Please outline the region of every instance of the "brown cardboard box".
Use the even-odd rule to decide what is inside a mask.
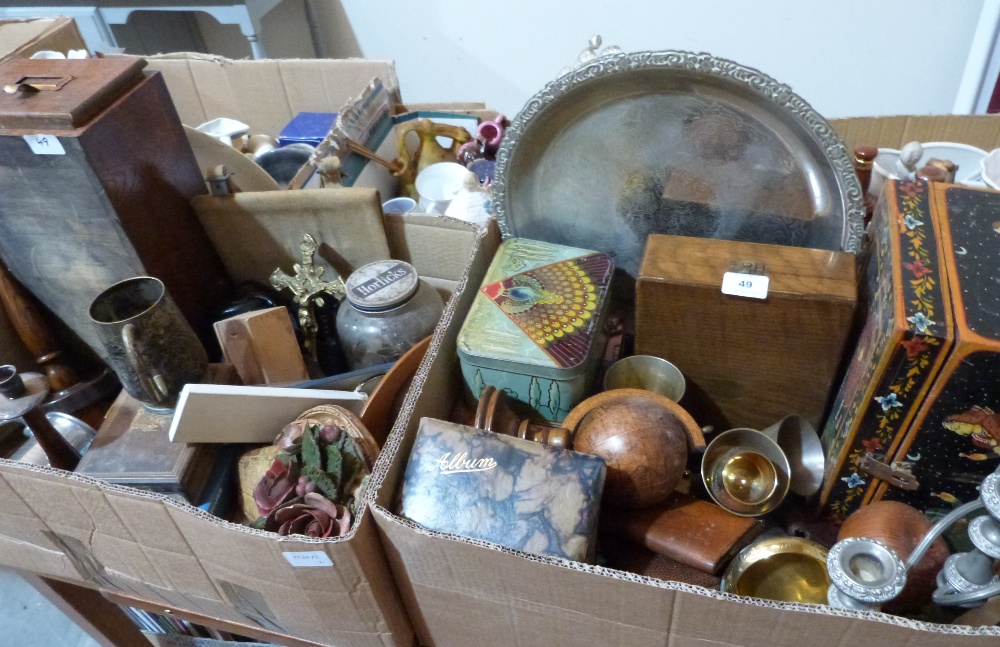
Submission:
[[[32,54],[42,50],[52,50],[65,54],[71,49],[88,49],[73,19],[69,18],[39,18],[26,20],[0,20],[0,60],[8,58],[30,58]]]
[[[903,645],[910,647],[983,647],[997,645],[1000,628],[973,628],[917,622],[873,612],[838,611],[824,606],[774,603],[722,594],[701,587],[643,577],[609,568],[529,555],[484,542],[426,530],[394,514],[397,493],[420,417],[448,418],[461,384],[456,353],[456,336],[488,266],[489,252],[472,263],[456,295],[451,301],[405,403],[375,475],[378,491],[372,507],[397,584],[419,639],[426,647],[506,647],[512,644],[581,647],[668,645],[672,647],[841,647],[854,644]],[[908,117],[841,120],[832,123],[851,146],[866,143],[897,148],[909,140],[955,140],[990,149],[1000,144],[1000,117]],[[495,250],[498,238],[492,231],[482,245]]]
[[[82,476],[0,460],[0,564],[144,599],[147,605],[163,605],[268,631],[286,633],[303,640],[340,647],[410,646],[414,636],[386,563],[371,514],[365,510],[346,537],[330,540],[286,539],[226,522],[159,495],[108,485]],[[384,218],[392,257],[408,261],[440,290],[453,291],[469,263],[484,265],[493,246],[483,243],[475,227],[447,218],[395,215]],[[313,552],[312,558],[328,559],[332,566],[295,569],[289,562],[289,552]]]
[[[381,79],[387,90],[398,97],[399,87],[393,62],[362,59],[322,59],[300,60],[277,59],[257,60],[231,60],[217,56],[189,53],[181,53],[149,57],[147,71],[161,71],[182,123],[194,127],[221,116],[236,119],[250,126],[251,133],[267,133],[275,136],[299,112],[339,112],[348,100],[359,96],[374,78]]]

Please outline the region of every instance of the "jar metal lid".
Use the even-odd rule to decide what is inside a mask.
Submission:
[[[348,302],[361,312],[380,312],[400,306],[414,295],[419,287],[419,279],[415,268],[406,262],[395,260],[373,262],[363,266],[350,275],[345,284]]]

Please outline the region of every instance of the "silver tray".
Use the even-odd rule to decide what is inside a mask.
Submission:
[[[856,252],[862,234],[864,210],[859,182],[843,144],[824,119],[788,87],[753,69],[705,54],[670,51],[606,55],[555,79],[527,103],[508,128],[497,161],[494,195],[498,220],[504,235],[530,238],[605,252],[614,255],[617,266],[636,276],[649,233],[663,233]]]

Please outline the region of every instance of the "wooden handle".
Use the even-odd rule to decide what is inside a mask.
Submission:
[[[26,349],[33,355],[45,374],[50,388],[54,393],[65,390],[79,382],[78,374],[62,359],[62,351],[58,349],[50,327],[38,305],[27,291],[13,276],[5,265],[0,264],[0,299],[14,328]]]
[[[878,149],[872,146],[859,146],[854,150],[855,158],[855,169],[862,186],[863,195],[868,193],[873,165],[874,160],[878,153]]]
[[[48,459],[51,467],[68,471],[73,471],[77,466],[81,458],[80,453],[53,427],[44,414],[36,407],[22,416],[24,421],[33,434],[36,440]]]
[[[918,170],[916,174],[916,179],[928,182],[947,182],[947,172],[943,169],[937,166],[927,165]]]
[[[572,449],[573,433],[571,430],[556,426],[537,423],[533,423],[528,420],[523,420],[520,425],[518,431],[517,436],[523,439],[536,442],[556,448],[565,449]]]
[[[346,144],[347,149],[352,152],[377,163],[383,166],[396,175],[404,170],[405,164],[396,161],[392,162],[386,160],[353,140],[347,139]]]

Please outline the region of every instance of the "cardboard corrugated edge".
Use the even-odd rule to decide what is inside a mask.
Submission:
[[[233,60],[220,57],[184,53],[147,58],[149,71],[161,71],[182,123],[195,127],[217,117],[229,117],[249,124],[252,133],[268,133],[276,135],[298,112],[337,112],[351,98],[359,95],[374,78],[379,78],[396,97],[399,93],[399,85],[393,61],[360,59],[291,59]]]
[[[0,563],[45,575],[142,598],[148,601],[328,644],[382,647],[411,645],[413,636],[381,551],[371,515],[364,513],[347,536],[333,540],[287,539],[220,520],[197,509],[162,496],[106,484],[81,476],[0,460],[0,518],[6,517],[0,543]],[[292,568],[281,553],[287,551],[323,551],[334,564],[334,568]]]
[[[500,240],[493,224],[479,236],[480,255],[472,263],[449,303],[400,413],[373,477],[372,487],[378,490],[371,505],[398,586],[420,643],[429,647],[563,645],[581,647],[668,645],[672,647],[700,647],[707,645],[754,647],[837,647],[862,642],[882,641],[886,644],[928,647],[976,647],[996,644],[999,628],[974,628],[919,622],[875,612],[846,611],[824,606],[781,603],[739,597],[681,583],[658,580],[603,567],[531,555],[485,542],[428,530],[394,514],[398,488],[421,416],[447,417],[460,379],[456,349],[457,334]]]

